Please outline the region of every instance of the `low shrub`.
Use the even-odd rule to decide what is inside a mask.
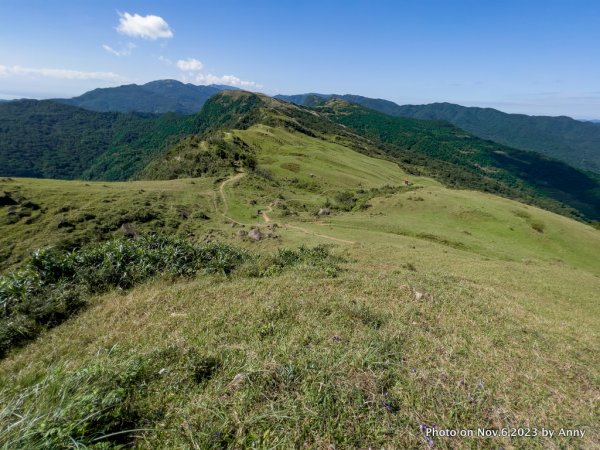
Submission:
[[[543,233],[545,229],[545,225],[543,222],[535,220],[530,223],[531,227],[532,228],[539,233]]]
[[[302,246],[297,249],[281,248],[274,256],[270,266],[267,269],[266,274],[281,272],[284,268],[296,266],[302,264],[306,266],[320,269],[324,271],[328,276],[333,277],[337,276],[341,270],[339,263],[343,262],[343,258],[333,255],[328,247],[324,245],[318,245],[311,248]]]
[[[352,192],[344,191],[346,192],[340,192],[335,194],[334,199],[336,203],[337,208],[344,211],[350,211],[356,206],[357,199]]]
[[[137,239],[116,239],[70,252],[53,249],[43,249],[35,252],[24,269],[11,274],[0,276],[0,358],[10,349],[37,336],[42,330],[58,325],[82,308],[86,303],[85,299],[88,294],[105,292],[113,288],[127,289],[158,274],[177,276],[192,276],[199,272],[229,274],[249,258],[249,253],[226,244],[212,243],[197,245],[185,240],[171,237],[150,236]]]

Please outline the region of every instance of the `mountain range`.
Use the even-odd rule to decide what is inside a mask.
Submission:
[[[175,178],[214,175],[241,162],[251,163],[251,151],[236,141],[225,144],[221,138],[214,137],[207,141],[205,134],[222,129],[245,129],[257,123],[281,126],[308,135],[330,140],[332,136],[359,152],[394,161],[410,173],[433,177],[452,187],[480,190],[538,205],[566,215],[594,220],[600,219],[600,177],[577,170],[557,160],[481,139],[447,122],[391,116],[336,97],[328,99],[313,96],[312,107],[300,106],[267,96],[241,91],[223,91],[209,98],[199,113],[190,115],[95,112],[53,101],[24,100],[0,104],[0,175],[111,180],[124,180],[134,178]]]
[[[308,107],[237,89],[215,93],[193,115],[92,111],[54,101],[22,100],[0,104],[0,448],[489,448],[596,448],[596,409],[600,315],[600,224],[599,177],[537,152],[529,152],[480,138],[446,121],[388,115],[339,98],[313,97]],[[534,417],[536,426],[587,431],[578,437],[521,437],[424,439],[432,428],[498,430],[529,423]]]
[[[233,87],[220,85],[201,85],[187,84],[174,80],[157,80],[142,85],[132,84],[109,88],[99,88],[70,99],[59,99],[60,102],[94,111],[105,112],[135,112],[160,113],[173,112],[183,114],[191,114],[199,111],[209,97],[225,89],[237,89]]]
[[[310,93],[295,95],[277,95],[275,98],[305,106],[310,106],[319,103],[320,99],[339,98],[393,116],[446,121],[479,137],[522,150],[533,151],[558,159],[579,169],[600,173],[600,129],[594,121],[580,121],[564,116],[555,117],[505,113],[491,108],[467,107],[450,103],[435,103],[423,105],[400,105],[384,99],[375,99],[357,95],[346,95]],[[174,80],[158,80],[141,85],[132,84],[109,88],[99,88],[70,99],[57,99],[56,101],[98,112],[138,112],[159,114],[169,112],[181,114],[196,114],[211,96],[225,89],[233,90],[238,88],[221,85],[195,85]]]

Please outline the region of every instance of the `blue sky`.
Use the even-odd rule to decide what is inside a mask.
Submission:
[[[0,98],[75,96],[93,88],[171,78],[201,84],[216,83],[233,84],[269,94],[310,92],[355,94],[388,99],[401,104],[443,101],[475,106],[488,106],[511,112],[553,115],[568,115],[578,118],[600,118],[600,1],[561,0],[479,1],[458,0],[286,1],[122,1],[0,0]]]

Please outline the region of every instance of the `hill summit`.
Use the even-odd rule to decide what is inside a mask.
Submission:
[[[80,96],[69,99],[59,99],[60,102],[99,112],[133,112],[162,113],[173,112],[183,114],[192,114],[198,112],[209,97],[225,89],[233,90],[237,88],[223,85],[196,85],[189,83],[183,83],[176,80],[169,79],[153,81],[142,85],[132,84],[108,88],[99,88],[85,93]]]

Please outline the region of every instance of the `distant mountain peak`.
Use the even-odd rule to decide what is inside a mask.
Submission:
[[[130,84],[109,88],[98,88],[71,99],[62,99],[57,101],[94,111],[103,112],[129,112],[162,113],[173,112],[183,114],[193,114],[200,110],[208,98],[224,89],[237,90],[238,88],[222,85],[196,85],[172,79],[164,79],[149,82],[142,85]]]

